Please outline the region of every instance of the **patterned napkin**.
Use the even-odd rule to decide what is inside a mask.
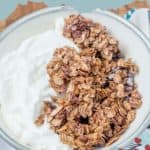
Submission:
[[[135,25],[147,35],[147,37],[149,37],[150,39],[150,9],[142,8],[144,9],[133,9],[135,8],[132,9],[125,14],[124,17],[126,19],[133,23]]]

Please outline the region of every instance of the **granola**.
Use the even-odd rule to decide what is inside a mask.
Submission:
[[[138,72],[138,67],[133,63],[131,59],[125,60],[119,49],[117,40],[109,34],[104,26],[91,20],[87,19],[80,15],[71,15],[65,19],[65,24],[63,34],[65,37],[70,39],[80,48],[80,52],[78,54],[75,49],[68,47],[57,48],[52,59],[47,66],[47,72],[50,78],[49,82],[51,87],[58,93],[62,95],[51,98],[56,106],[55,110],[49,103],[46,103],[42,113],[35,122],[38,126],[44,123],[44,118],[46,117],[51,129],[52,129],[59,135],[62,142],[71,146],[76,150],[92,150],[98,147],[108,146],[117,140],[124,133],[136,116],[136,110],[142,105],[141,97],[137,89],[137,85],[135,84],[134,77]]]

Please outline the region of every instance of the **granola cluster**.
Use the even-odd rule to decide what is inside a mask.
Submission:
[[[71,146],[76,150],[91,150],[95,148],[110,145],[120,137],[123,132],[124,133],[134,119],[135,119],[136,109],[140,107],[142,103],[140,94],[134,81],[134,77],[138,72],[138,67],[130,60],[132,59],[125,60],[118,47],[118,41],[114,38],[106,31],[105,27],[98,23],[96,23],[79,15],[71,15],[65,20],[64,33],[63,31],[64,36],[72,40],[81,50],[78,54],[75,49],[66,46],[66,47],[56,49],[52,59],[47,66],[47,72],[50,78],[50,85],[59,95],[52,98],[55,107],[49,102],[45,102],[42,113],[36,121],[37,124],[42,124],[45,116],[51,127],[57,134],[59,134],[62,142]]]

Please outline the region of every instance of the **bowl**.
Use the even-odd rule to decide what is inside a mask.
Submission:
[[[149,99],[150,95],[149,91],[150,87],[150,77],[149,79],[150,73],[150,45],[149,41],[145,35],[138,29],[133,25],[122,18],[110,12],[104,11],[98,9],[91,12],[83,13],[83,15],[97,22],[100,22],[107,27],[108,31],[115,37],[119,40],[119,45],[120,49],[125,56],[125,58],[132,58],[139,67],[140,71],[139,75],[135,79],[138,85],[139,90],[143,98],[143,103],[140,109],[138,109],[137,114],[135,119],[128,129],[120,138],[120,139],[105,149],[114,149],[119,147],[123,147],[126,145],[144,129],[147,127],[150,122],[150,103]],[[24,17],[8,27],[0,36],[0,59],[7,53],[11,52],[15,49],[20,45],[22,41],[32,36],[43,32],[49,29],[54,27],[54,23],[57,17],[62,16],[64,17],[77,12],[72,8],[68,6],[62,6],[56,7],[48,8],[41,10]],[[7,127],[4,121],[2,114],[0,109],[0,136],[9,144],[16,149],[23,150],[31,149],[30,147],[19,142]]]

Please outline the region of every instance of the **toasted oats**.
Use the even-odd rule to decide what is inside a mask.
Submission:
[[[60,133],[60,138],[63,142],[65,144],[74,145],[74,141],[75,142],[73,137],[71,136],[65,135],[67,134],[62,133],[61,135]]]
[[[42,108],[41,114],[38,116],[34,123],[38,126],[40,126],[44,123],[45,117],[46,116],[51,114],[52,112],[56,107],[56,106],[49,101],[44,101]]]
[[[121,75],[117,74],[115,74],[113,78],[115,83],[121,83],[122,79]]]
[[[124,89],[124,85],[122,84],[118,84],[117,87],[117,95],[120,99],[121,98],[125,96]]]
[[[65,25],[63,31],[63,35],[67,38],[71,39],[80,49],[79,54],[72,48],[69,47],[57,48],[52,59],[47,66],[47,72],[50,78],[50,86],[58,93],[63,95],[59,97],[52,97],[52,99],[58,106],[55,110],[51,109],[50,105],[46,103],[41,115],[35,122],[38,126],[45,122],[44,121],[45,115],[51,128],[58,134],[59,134],[62,142],[71,146],[76,150],[92,150],[96,148],[109,145],[116,141],[126,130],[135,118],[136,113],[136,109],[140,107],[142,103],[140,95],[134,82],[134,77],[138,72],[138,67],[133,63],[131,59],[125,60],[118,47],[118,41],[107,32],[105,27],[98,23],[96,23],[79,15],[71,15],[65,19]]]
[[[131,123],[135,118],[136,113],[135,110],[130,110],[127,115],[127,120],[126,121],[127,123]]]
[[[45,115],[44,114],[40,114],[42,115],[39,115],[37,119],[36,119],[34,123],[38,126],[41,126],[44,122]]]
[[[128,111],[129,111],[133,108],[130,107],[132,107],[130,103],[128,101],[124,101],[123,104],[124,108]]]

